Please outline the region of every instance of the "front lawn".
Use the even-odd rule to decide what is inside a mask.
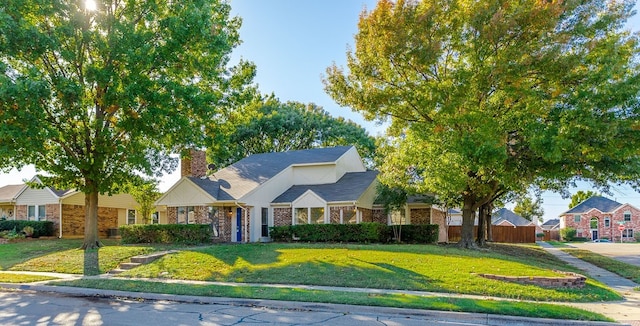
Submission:
[[[533,285],[525,285],[482,278],[476,274],[485,273],[513,276],[563,276],[553,270],[577,271],[535,246],[494,245],[491,251],[461,250],[452,246],[418,245],[353,245],[331,244],[270,244],[218,245],[181,251],[164,257],[150,264],[139,267],[120,275],[134,277],[254,283],[297,284],[427,291],[471,294],[542,301],[571,301],[580,302],[618,300],[621,296],[589,278],[584,289],[551,289]]]

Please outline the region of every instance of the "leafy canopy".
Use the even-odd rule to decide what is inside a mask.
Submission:
[[[384,150],[385,163],[382,167],[382,181],[393,187],[404,187],[416,192],[433,192],[446,201],[456,201],[463,206],[463,240],[467,242],[473,221],[471,212],[502,194],[527,188],[532,184],[556,190],[564,189],[578,178],[589,180],[604,188],[612,181],[636,183],[640,172],[640,160],[637,147],[639,132],[637,97],[640,91],[638,68],[638,37],[622,30],[625,21],[632,13],[632,2],[588,1],[569,0],[565,1],[477,1],[465,0],[393,1],[381,0],[373,11],[361,13],[355,48],[347,52],[347,69],[335,65],[328,68],[324,81],[326,90],[338,103],[360,112],[368,119],[391,120],[389,145]]]
[[[172,1],[144,1],[122,0],[100,1],[95,11],[86,10],[83,1],[56,0],[44,2],[18,0],[3,2],[0,12],[0,120],[4,121],[0,128],[0,167],[4,169],[30,164],[52,176],[43,181],[65,188],[77,188],[86,192],[112,192],[136,173],[157,176],[175,169],[177,162],[167,154],[203,143],[202,124],[216,117],[217,110],[227,104],[236,90],[245,87],[253,77],[255,67],[245,62],[231,68],[227,67],[231,50],[240,43],[237,31],[241,20],[229,17],[230,7],[226,2],[202,0]]]

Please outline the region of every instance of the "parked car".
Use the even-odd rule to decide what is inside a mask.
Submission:
[[[598,239],[592,241],[595,243],[608,243],[612,242],[608,239],[600,238],[602,239]]]

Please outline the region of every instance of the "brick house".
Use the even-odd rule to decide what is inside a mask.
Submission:
[[[73,190],[57,190],[51,187],[33,188],[26,184],[11,185],[0,188],[0,216],[7,219],[22,220],[50,221],[54,223],[55,234],[59,237],[80,237],[84,236],[85,214],[85,197],[83,193]],[[143,223],[142,218],[137,213],[135,208],[139,206],[130,194],[99,195],[98,221],[99,237],[106,237],[110,236],[110,230],[117,229],[119,225]],[[35,176],[30,182],[40,183],[39,177]]]
[[[640,231],[640,210],[629,204],[622,204],[610,199],[599,196],[595,196],[586,200],[569,210],[561,214],[560,219],[560,229],[570,227],[576,229],[576,237],[584,237],[593,240],[601,238],[606,238],[618,241],[622,238],[622,241],[635,241],[634,235],[636,231]],[[619,225],[624,225],[624,230],[619,230]]]
[[[214,242],[250,242],[269,241],[269,227],[300,224],[380,222],[392,223],[391,217],[384,214],[381,206],[374,204],[378,173],[367,169],[354,146],[335,147],[259,154],[252,155],[207,176],[207,166],[204,152],[191,151],[191,157],[181,162],[182,177],[156,202],[160,211],[166,211],[168,223],[190,223],[211,224],[214,230]],[[420,203],[408,203],[404,216],[416,223],[444,223],[444,213],[440,214],[431,205]]]

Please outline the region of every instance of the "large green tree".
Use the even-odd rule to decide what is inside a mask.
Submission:
[[[544,209],[542,207],[542,198],[538,196],[534,199],[529,196],[523,196],[516,201],[516,205],[514,208],[515,213],[530,221],[537,221],[542,222],[544,213]]]
[[[168,154],[203,145],[205,121],[215,120],[221,109],[229,105],[230,99],[250,82],[254,74],[254,65],[244,62],[228,68],[230,53],[239,43],[239,19],[230,17],[230,7],[227,2],[214,0],[154,1],[114,0],[93,1],[63,0],[41,1],[19,0],[0,0],[0,167],[5,169],[30,164],[50,175],[42,180],[47,185],[81,190],[86,196],[86,209],[84,249],[100,247],[97,224],[98,193],[115,193],[135,174],[157,175],[174,170],[178,163]]]
[[[503,194],[528,188],[530,184],[557,189],[567,187],[577,176],[605,187],[609,181],[631,181],[640,171],[637,146],[638,136],[638,38],[621,28],[632,12],[632,2],[586,1],[503,1],[499,0],[477,1],[466,0],[402,1],[381,0],[373,11],[362,13],[354,50],[347,52],[347,69],[336,66],[329,67],[324,81],[327,92],[340,104],[361,112],[368,119],[390,120],[391,145],[384,149],[386,159],[382,169],[382,182],[423,192],[433,192],[446,201],[457,201],[463,208],[462,247],[473,247],[473,215],[482,205],[489,204]]]
[[[570,209],[576,206],[582,202],[592,197],[596,196],[600,196],[600,193],[589,190],[590,191],[584,191],[580,190],[571,196],[571,201],[569,205],[569,209]]]
[[[211,136],[212,141],[209,146],[210,151],[209,160],[218,166],[225,166],[250,155],[258,153],[275,152],[333,146],[355,145],[359,152],[369,164],[373,164],[376,146],[375,139],[369,135],[365,129],[352,121],[339,117],[333,117],[321,107],[314,104],[305,104],[297,102],[282,102],[272,96],[261,99],[257,99],[233,113],[229,123],[224,126],[212,126],[211,130],[219,137]]]

